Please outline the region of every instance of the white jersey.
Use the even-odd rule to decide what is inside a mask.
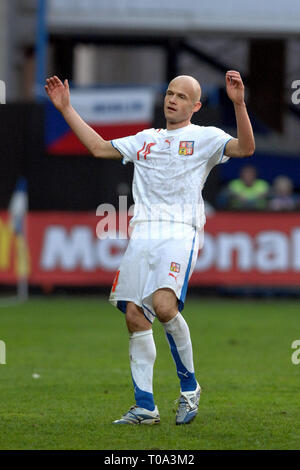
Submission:
[[[118,139],[111,141],[112,145],[122,154],[124,164],[130,162],[134,163],[134,174],[132,191],[135,204],[134,209],[134,215],[131,221],[131,226],[141,222],[157,221],[178,222],[188,224],[201,229],[205,223],[204,205],[202,197],[202,189],[209,173],[216,164],[227,161],[228,157],[224,155],[225,144],[233,137],[216,127],[208,127],[191,124],[175,130],[157,129],[147,129],[135,135]]]

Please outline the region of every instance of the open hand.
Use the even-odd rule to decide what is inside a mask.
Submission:
[[[239,72],[232,70],[231,70],[227,72],[225,77],[226,81],[226,89],[228,97],[231,99],[234,104],[243,104],[244,102],[244,85],[241,77]]]
[[[61,112],[70,105],[70,94],[68,80],[66,79],[63,83],[57,76],[53,76],[48,79],[46,79],[46,83],[45,88],[47,94],[50,99],[55,107]]]

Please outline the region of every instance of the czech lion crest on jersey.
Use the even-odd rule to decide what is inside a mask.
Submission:
[[[194,141],[180,141],[179,148],[179,155],[183,155],[185,156],[189,155],[193,155],[194,149]]]

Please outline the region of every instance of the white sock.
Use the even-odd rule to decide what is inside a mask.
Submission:
[[[194,372],[193,354],[189,328],[185,320],[179,311],[176,316],[169,321],[163,324],[165,331],[176,367],[181,386],[181,392],[196,390],[197,384]]]
[[[153,396],[153,368],[156,357],[156,349],[154,341],[152,329],[144,331],[131,333],[130,336],[129,349],[130,359],[130,363],[132,378],[134,386],[134,393],[137,406],[153,411],[155,407]]]

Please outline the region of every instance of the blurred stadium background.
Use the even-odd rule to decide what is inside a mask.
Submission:
[[[94,340],[94,356],[97,357],[98,339],[92,336],[97,327],[95,303],[56,304],[55,294],[85,294],[108,295],[119,262],[127,244],[126,239],[98,240],[96,236],[96,208],[103,203],[112,204],[118,212],[120,195],[128,197],[128,207],[132,204],[131,187],[133,168],[113,161],[99,161],[89,156],[48,100],[43,88],[46,77],[55,74],[70,81],[72,103],[82,116],[107,139],[133,134],[146,127],[164,127],[162,102],[167,83],[178,74],[194,75],[201,82],[203,107],[192,122],[199,124],[217,126],[235,135],[235,123],[232,105],[226,96],[224,74],[229,69],[239,70],[246,85],[247,104],[256,137],[256,153],[249,159],[235,159],[214,169],[207,181],[204,192],[207,209],[206,240],[190,283],[187,299],[193,298],[192,311],[200,309],[203,296],[218,298],[214,307],[205,304],[208,313],[217,312],[235,313],[230,322],[228,345],[244,344],[243,358],[252,357],[254,366],[261,358],[251,353],[263,346],[263,334],[272,331],[272,345],[265,354],[274,354],[280,367],[271,378],[266,375],[266,396],[270,393],[271,385],[280,383],[286,360],[290,364],[290,345],[299,326],[295,298],[300,294],[300,207],[289,210],[234,210],[218,204],[218,196],[229,182],[239,177],[240,168],[249,162],[256,168],[258,177],[266,181],[271,187],[276,177],[284,174],[292,183],[295,198],[300,195],[300,106],[297,92],[300,82],[300,3],[296,0],[262,2],[258,0],[235,1],[123,0],[0,0],[0,79],[6,83],[6,104],[0,105],[0,296],[1,339],[8,342],[7,354],[19,368],[18,374],[1,369],[15,401],[13,405],[25,415],[31,411],[14,396],[14,382],[27,385],[28,402],[36,396],[23,376],[24,370],[39,376],[49,358],[43,348],[53,352],[55,335],[51,318],[59,322],[66,313],[63,344],[71,345],[67,335],[73,311],[75,320],[72,331],[80,345],[79,327],[86,333],[85,354],[81,374],[88,370],[88,345]],[[240,342],[238,328],[238,313],[243,311],[242,303],[233,308],[223,304],[227,295],[238,295],[248,307],[243,321],[251,333],[251,297],[284,297],[282,316],[274,318],[259,304],[253,303],[257,323],[264,318],[265,324],[253,334],[260,342],[251,350],[247,349],[248,335]],[[33,440],[23,443],[24,432],[1,447],[49,448],[52,443]],[[50,380],[49,384],[63,383],[70,367],[74,372],[79,360],[72,369],[72,355],[64,370],[60,368],[62,356],[48,366],[61,375]],[[220,343],[207,313],[206,333],[210,350]],[[285,386],[288,391],[290,376],[294,380],[291,390],[297,390],[295,370],[286,369]],[[7,307],[9,301],[28,301],[30,308]],[[253,369],[255,387],[248,389],[254,395],[265,372],[256,377]],[[18,336],[13,319],[24,328],[27,340]],[[286,321],[285,343],[280,344],[280,324]],[[239,431],[237,427],[235,443],[226,442],[226,448],[238,448]],[[262,447],[254,437],[249,437],[249,448]],[[296,414],[292,395],[287,401],[296,420]],[[88,377],[95,382],[92,391],[100,388],[91,370]],[[248,372],[242,360],[237,368],[241,373]],[[220,404],[224,395],[217,382],[217,391]],[[30,360],[23,364],[24,347]],[[72,394],[71,377],[65,389]],[[256,416],[253,422],[253,434],[260,418]],[[81,319],[85,306],[92,311]],[[127,379],[119,372],[119,377],[127,387]],[[31,332],[37,349],[31,349]],[[47,340],[45,326],[53,332]],[[214,362],[206,371],[209,376],[214,367]],[[65,446],[72,449],[72,442],[67,439]],[[279,342],[281,362],[276,352]],[[50,313],[42,320],[40,312]],[[297,432],[294,436],[294,447],[299,437]],[[107,336],[111,327],[106,319]],[[275,421],[276,431],[283,424]],[[73,447],[80,448],[80,437]],[[123,402],[116,405],[124,412]],[[126,334],[122,330],[125,351]],[[34,303],[37,293],[41,303]],[[280,438],[274,445],[280,448]],[[269,357],[271,371],[273,358]],[[114,404],[108,408],[115,412]]]
[[[24,177],[28,196],[27,236],[29,247],[27,272],[30,286],[50,290],[58,286],[109,286],[126,244],[122,239],[114,243],[95,239],[96,209],[103,202],[112,204],[118,210],[119,196],[127,196],[130,206],[132,168],[115,162],[97,161],[89,157],[47,99],[43,88],[46,76],[53,74],[70,80],[74,107],[107,139],[134,133],[146,127],[164,127],[162,103],[166,85],[171,78],[179,74],[191,74],[198,78],[203,88],[203,108],[193,121],[205,125],[214,125],[235,134],[233,109],[224,89],[224,72],[229,69],[239,69],[246,84],[247,102],[256,138],[256,155],[247,161],[255,166],[259,177],[272,184],[277,175],[286,175],[291,179],[296,195],[300,190],[300,138],[299,129],[300,109],[297,103],[297,81],[300,77],[299,55],[300,47],[298,17],[300,10],[298,2],[289,0],[289,8],[278,1],[272,2],[188,2],[95,1],[76,2],[65,0],[3,0],[1,4],[0,78],[6,82],[6,105],[0,107],[1,186],[0,191],[1,225],[0,284],[5,285],[13,284],[18,264],[24,278],[26,259],[16,262],[14,235],[9,231],[7,210],[19,180]],[[270,292],[274,287],[296,292],[300,279],[300,238],[299,211],[286,213],[224,213],[219,210],[217,196],[229,181],[237,177],[246,160],[232,159],[230,163],[216,167],[208,179],[204,192],[208,208],[206,247],[200,258],[190,285],[209,287],[219,290],[237,287]]]

